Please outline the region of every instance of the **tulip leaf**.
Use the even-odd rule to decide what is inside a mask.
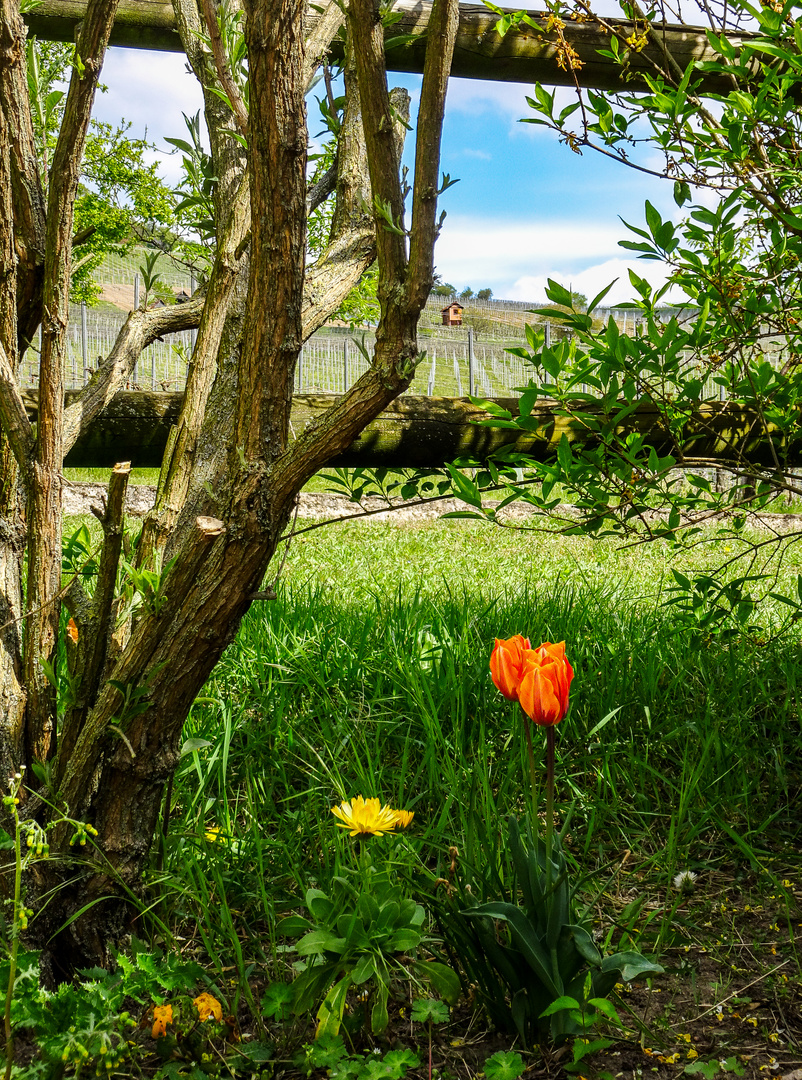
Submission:
[[[589,934],[583,927],[576,925],[566,927],[570,932],[577,950],[580,954],[588,963],[597,968],[603,965],[602,957],[597,947]]]
[[[517,906],[504,902],[491,902],[462,913],[470,918],[482,915],[507,922],[512,929],[515,943],[526,961],[554,997],[560,996],[561,988],[556,985],[550,969],[549,957],[539,940],[535,931],[526,915]]]
[[[629,982],[643,975],[660,974],[664,971],[661,965],[636,952],[629,951],[615,954],[604,958],[601,965],[603,972],[616,971],[620,973],[622,981]]]
[[[459,978],[453,969],[442,963],[435,961],[418,961],[415,966],[416,971],[428,980],[433,990],[450,1005],[454,1005],[460,996],[461,988]]]

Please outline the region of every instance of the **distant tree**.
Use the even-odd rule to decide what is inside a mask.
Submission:
[[[474,336],[477,340],[481,336],[485,335],[497,325],[493,320],[475,315],[463,316],[462,323],[464,327],[471,327],[474,332]]]
[[[174,223],[174,198],[159,176],[157,163],[148,159],[154,147],[146,140],[129,136],[130,124],[122,120],[116,127],[92,119],[87,131],[74,210],[73,255],[71,273],[71,300],[94,302],[102,291],[93,279],[93,273],[110,251],[121,255],[131,243],[140,242],[171,248],[176,240],[170,230]],[[35,149],[41,180],[47,184],[66,104],[66,87],[72,71],[74,48],[64,44],[30,39],[26,49],[26,71]]]
[[[436,284],[432,291],[432,294],[442,297],[448,297],[456,294],[456,290],[454,286],[448,283],[440,283]]]
[[[467,286],[459,293],[460,299],[466,300],[471,298],[474,296],[474,292],[470,286]]]
[[[588,300],[587,295],[573,291],[571,293],[572,305],[575,311],[579,311],[583,312],[587,310],[588,304]]]
[[[477,299],[484,301],[488,301],[492,298],[493,294],[493,290],[489,288],[485,288],[478,291],[477,295]]]

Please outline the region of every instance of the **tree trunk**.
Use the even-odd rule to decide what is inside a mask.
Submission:
[[[116,467],[110,485],[98,582],[91,600],[74,580],[62,591],[75,625],[67,664],[71,697],[55,742],[53,692],[40,676],[41,656],[54,658],[61,600],[58,517],[63,456],[117,391],[148,336],[190,314],[134,312],[92,384],[65,405],[60,372],[69,278],[69,238],[80,148],[113,8],[94,0],[87,10],[48,201],[43,306],[46,324],[35,436],[14,373],[14,358],[0,347],[0,415],[14,458],[27,485],[30,530],[28,615],[23,650],[25,746],[15,745],[11,709],[0,732],[0,758],[47,779],[48,803],[29,796],[26,812],[51,825],[51,858],[37,865],[28,904],[38,911],[32,927],[53,978],[66,976],[82,965],[105,962],[126,930],[166,789],[178,763],[182,722],[257,593],[302,484],[330,458],[343,450],[408,385],[416,367],[416,322],[431,285],[440,128],[457,19],[457,0],[436,0],[421,101],[416,186],[408,244],[387,238],[380,213],[365,214],[364,206],[386,199],[401,210],[398,141],[384,72],[378,5],[361,0],[351,26],[371,26],[355,46],[361,108],[353,90],[341,146],[340,203],[330,244],[317,264],[316,292],[305,291],[304,269],[307,202],[305,92],[309,76],[302,0],[249,0],[245,13],[250,75],[247,190],[233,154],[224,172],[228,191],[249,191],[250,256],[245,216],[227,212],[233,201],[221,197],[219,269],[203,300],[193,301],[191,318],[201,317],[201,368],[184,403],[178,455],[163,472],[163,487],[175,499],[163,535],[155,535],[154,554],[167,537],[169,559],[156,594],[144,597],[135,616],[113,632],[112,614],[127,467]],[[294,370],[304,334],[336,305],[370,259],[374,243],[379,253],[382,313],[374,365],[329,411],[291,443],[289,436]],[[68,845],[74,827],[61,814],[93,824],[98,857],[77,858]],[[347,170],[364,151],[370,164],[371,197]],[[20,206],[5,206],[7,233],[24,228]],[[11,675],[19,649],[10,626],[3,627]],[[188,33],[196,13],[189,0],[175,0]],[[344,267],[344,282],[333,283],[327,263]],[[6,590],[6,610],[19,610],[11,582]],[[14,702],[16,682],[8,676],[3,701]],[[339,18],[332,8],[323,17],[333,33]],[[8,530],[7,550],[16,552],[20,536]],[[222,158],[224,141],[214,136],[212,151]],[[243,296],[242,265],[249,264],[247,293]],[[56,889],[58,905],[44,902]]]

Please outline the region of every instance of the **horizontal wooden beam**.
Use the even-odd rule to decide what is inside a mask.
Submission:
[[[463,456],[481,460],[508,446],[544,461],[554,459],[563,433],[573,442],[590,442],[580,421],[554,416],[554,403],[543,401],[531,413],[537,427],[529,432],[476,425],[488,415],[465,399],[404,396],[391,404],[331,466],[353,467],[436,468]],[[74,446],[64,464],[76,467],[110,467],[121,460],[130,460],[134,467],[159,467],[170,428],[179,415],[182,393],[120,392]],[[686,441],[686,454],[725,463],[743,456],[753,464],[771,468],[774,459],[757,415],[724,402],[703,406],[690,427]],[[641,431],[661,455],[670,453],[656,409],[642,405],[622,426],[619,432]],[[291,420],[293,430],[299,431],[317,419],[339,398],[335,395],[307,394],[294,397]],[[802,445],[798,440],[789,451],[779,430],[771,433],[779,459],[789,468],[802,467]],[[26,402],[32,420],[36,418],[36,393],[30,392]],[[517,415],[518,399],[505,399],[497,403]],[[587,407],[588,414],[599,415],[599,408]]]
[[[482,5],[460,4],[460,21],[451,74],[457,77],[524,83],[540,82],[550,85],[574,85],[574,77],[581,86],[600,89],[638,89],[638,74],[652,70],[652,61],[661,59],[653,44],[629,56],[629,80],[623,84],[619,65],[597,54],[600,48],[609,47],[609,34],[594,22],[566,22],[565,36],[583,64],[574,72],[561,68],[554,33],[546,30],[547,13],[530,11],[541,30],[526,27],[511,30],[502,38],[495,29],[497,17]],[[111,45],[165,51],[182,51],[171,4],[162,0],[120,0],[111,40]],[[387,59],[389,70],[421,73],[431,6],[426,0],[399,0],[394,8],[402,17],[387,30],[388,36],[415,35],[413,43],[388,50]],[[71,41],[84,14],[87,0],[40,0],[36,7],[24,16],[32,33],[45,40]],[[658,28],[663,41],[682,70],[691,62],[715,58],[703,28],[662,23]],[[732,87],[718,76],[707,76],[703,87],[710,92],[726,92]],[[632,22],[613,18],[608,22],[621,30],[624,39],[635,31]],[[728,37],[736,47],[751,36],[733,34]],[[335,42],[332,51],[335,58],[341,55],[342,42]]]

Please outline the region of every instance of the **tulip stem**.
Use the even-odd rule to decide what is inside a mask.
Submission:
[[[547,866],[547,888],[551,888],[552,872],[553,831],[554,819],[554,789],[555,757],[555,732],[554,725],[546,726],[547,748],[547,776],[546,799],[546,844]]]
[[[529,717],[524,712],[524,728],[526,737],[532,794],[532,823],[533,829],[536,828],[538,812],[538,780],[532,741],[531,730],[531,723]]]

